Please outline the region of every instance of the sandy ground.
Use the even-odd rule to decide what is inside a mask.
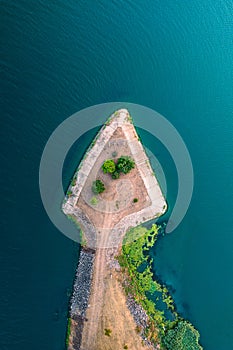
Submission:
[[[133,157],[130,149],[124,138],[125,138],[121,128],[118,128],[114,133],[97,160],[86,182],[76,205],[88,216],[91,221],[97,228],[102,229],[112,228],[124,217],[141,209],[149,206],[151,202],[146,190],[143,180],[140,175],[137,166],[128,174],[121,174],[120,178],[114,181],[109,174],[104,174],[101,168],[104,161],[109,158],[113,158],[112,154],[117,151],[118,157],[122,155],[127,155]],[[103,181],[106,190],[102,194],[95,196],[98,200],[98,202],[95,206],[91,204],[91,200],[94,196],[92,190],[92,182],[97,179]],[[138,203],[133,203],[133,198],[138,198]]]
[[[129,349],[141,350],[142,349],[150,349],[150,347],[143,345],[142,339],[136,330],[136,325],[131,314],[127,307],[125,294],[117,277],[117,273],[111,273],[111,271],[105,268],[100,270],[99,267],[94,279],[96,284],[95,293],[92,293],[90,300],[90,306],[87,311],[86,316],[88,320],[85,324],[82,336],[82,341],[81,350],[110,350],[123,349],[126,344]],[[101,251],[99,254],[99,259],[104,262],[105,251]],[[105,329],[111,329],[111,335],[106,337],[105,333]]]

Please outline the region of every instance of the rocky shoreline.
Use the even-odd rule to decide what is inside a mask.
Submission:
[[[129,310],[134,319],[135,322],[138,327],[139,332],[143,340],[146,345],[150,346],[151,350],[155,349],[155,350],[160,348],[158,347],[155,348],[151,342],[147,339],[144,333],[145,333],[145,330],[148,326],[148,320],[149,320],[148,316],[142,306],[137,303],[136,302],[133,298],[132,296],[128,296],[127,299],[126,303]]]
[[[142,307],[138,304],[135,301],[132,296],[128,296],[127,301],[127,306],[131,313],[134,319],[136,324],[141,328],[146,328],[148,323],[148,317],[146,313]]]
[[[80,253],[79,261],[77,269],[74,283],[73,288],[73,292],[70,303],[70,317],[74,322],[75,326],[73,330],[72,341],[68,349],[79,350],[81,345],[83,325],[86,320],[85,314],[88,307],[88,303],[91,289],[91,285],[93,270],[95,255],[95,250],[91,249],[87,249],[83,248]]]

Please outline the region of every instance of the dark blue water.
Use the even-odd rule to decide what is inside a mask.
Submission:
[[[233,4],[231,0],[213,0],[177,1],[171,0],[125,1],[26,0],[17,1],[2,0],[0,18],[2,55],[1,62],[1,127],[0,131],[1,151],[1,257],[0,348],[4,350],[64,350],[67,307],[78,254],[78,247],[55,229],[46,215],[40,199],[38,183],[38,171],[41,154],[49,136],[60,123],[74,112],[94,104],[113,101],[126,101],[145,105],[158,111],[170,120],[182,136],[190,152],[193,163],[195,176],[195,188],[190,208],[182,224],[171,234],[160,240],[154,253],[157,274],[170,286],[179,311],[193,323],[201,333],[201,342],[206,350],[233,349],[232,327],[233,323],[233,270],[232,200],[233,98]],[[165,151],[156,149],[149,135],[143,134],[143,141],[156,155],[163,166],[168,183],[168,202],[173,206],[177,190],[175,170]],[[81,149],[79,154],[72,153],[67,161],[68,167],[64,171],[64,181],[67,185],[77,160],[81,158]],[[92,135],[84,141],[88,144]]]

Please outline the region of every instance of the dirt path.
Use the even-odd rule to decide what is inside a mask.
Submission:
[[[94,266],[94,270],[92,284],[92,290],[91,295],[89,301],[89,307],[86,313],[86,317],[88,320],[85,325],[82,336],[81,350],[88,350],[94,349],[92,345],[96,343],[97,332],[100,318],[103,313],[103,308],[105,289],[105,284],[107,264],[106,259],[106,248],[100,248],[96,250]],[[98,231],[98,235],[97,239],[99,242],[97,246],[101,247],[105,247],[107,242],[110,229],[108,229],[111,224],[111,219],[109,215],[104,215],[103,228]]]
[[[84,350],[93,349],[93,344],[95,344],[99,320],[102,312],[103,301],[104,291],[104,284],[103,286],[104,280],[103,281],[104,271],[105,253],[103,250],[99,249],[96,254],[95,267],[93,278],[92,291],[89,301],[89,307],[86,313],[86,317],[88,321],[85,324],[82,335],[82,343],[80,349]]]
[[[107,267],[106,254],[106,249],[98,249],[96,257],[92,291],[90,299],[90,306],[86,313],[86,317],[88,320],[85,324],[82,334],[81,350],[113,350],[122,349],[126,344],[130,350],[151,350],[151,347],[143,345],[141,336],[137,333],[135,322],[126,305],[126,297],[120,283],[117,278],[117,272],[113,272]],[[106,337],[105,333],[105,329],[111,329],[111,335]]]

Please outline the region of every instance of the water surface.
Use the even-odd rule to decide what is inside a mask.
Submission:
[[[68,301],[78,255],[78,247],[55,229],[45,213],[40,198],[38,184],[38,172],[40,157],[48,137],[59,124],[74,112],[94,104],[115,101],[125,101],[145,105],[158,111],[170,120],[182,136],[190,152],[195,172],[195,187],[191,206],[182,224],[171,234],[160,240],[154,252],[156,273],[170,286],[179,311],[192,322],[201,334],[201,342],[206,350],[233,349],[233,309],[232,296],[233,292],[232,171],[233,128],[232,123],[233,97],[232,0],[183,1],[163,0],[94,1],[56,0],[23,0],[16,2],[2,0],[0,13],[2,54],[2,106],[0,138],[2,144],[1,161],[1,269],[1,281],[0,348],[4,350],[30,350],[64,350],[64,344]],[[177,190],[177,183],[175,167],[165,150],[157,144],[149,134],[141,131],[143,143],[154,152],[163,166],[167,181],[169,206],[173,206]],[[92,136],[90,133],[82,142],[82,147],[69,155],[64,172],[64,186],[68,185],[70,177]]]

